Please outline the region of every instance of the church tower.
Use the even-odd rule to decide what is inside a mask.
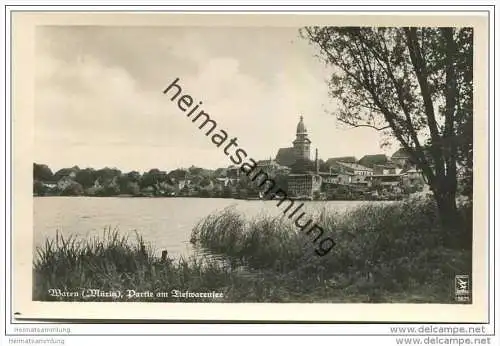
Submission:
[[[300,116],[300,120],[297,126],[296,138],[293,142],[293,148],[296,159],[305,159],[310,160],[310,146],[311,142],[308,136],[307,130],[304,124],[302,115]]]

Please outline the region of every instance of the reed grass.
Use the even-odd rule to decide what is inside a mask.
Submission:
[[[260,269],[270,269],[287,265],[295,266],[302,255],[305,244],[305,237],[297,232],[293,225],[278,218],[267,216],[246,220],[244,216],[236,211],[232,206],[221,211],[209,215],[198,223],[194,228],[191,235],[191,243],[207,248],[215,252],[222,253],[237,261],[242,265],[249,266]]]
[[[311,297],[308,290],[295,290],[295,281],[288,277],[266,272],[243,271],[211,257],[167,258],[163,260],[155,255],[155,250],[138,235],[132,240],[125,236],[120,236],[118,230],[105,229],[103,235],[85,239],[79,239],[75,237],[64,237],[59,234],[36,249],[37,253],[33,266],[33,301],[118,301],[167,302],[266,302],[312,301],[318,298]],[[85,298],[81,296],[65,297],[54,297],[49,294],[49,289],[59,289],[65,292],[79,292],[83,289],[98,289],[102,291],[120,291],[124,293],[128,290],[143,292],[149,291],[155,294],[153,298],[142,298],[133,299],[102,297]],[[157,292],[172,292],[172,290],[195,292],[215,292],[224,294],[222,298],[195,298],[156,297]]]
[[[300,232],[285,218],[280,219],[264,216],[248,220],[231,208],[209,216],[198,224],[192,232],[191,242],[235,258],[251,268],[274,271],[276,275],[282,275],[298,280],[298,286],[313,288],[327,287],[342,290],[342,296],[349,293],[365,296],[368,301],[385,301],[394,294],[407,295],[414,290],[433,293],[417,300],[453,302],[453,287],[455,274],[471,274],[472,257],[470,248],[457,248],[449,243],[449,238],[464,237],[464,233],[447,234],[440,230],[435,203],[429,198],[415,198],[410,200],[383,204],[364,204],[343,213],[323,210],[316,214],[316,220],[326,231],[327,235],[336,241],[336,246],[325,256],[321,257],[314,254],[310,238]]]
[[[169,292],[173,290],[188,290],[194,292],[205,292],[216,291],[221,292],[226,282],[230,281],[231,271],[219,262],[208,258],[182,258],[175,260],[168,258],[163,261],[154,254],[154,248],[149,244],[145,243],[142,237],[137,234],[136,239],[132,240],[125,236],[120,236],[118,230],[106,229],[102,236],[93,237],[89,239],[79,239],[72,237],[65,238],[59,234],[52,240],[47,240],[43,246],[37,248],[37,255],[34,262],[33,273],[34,277],[33,296],[35,300],[82,300],[81,297],[51,297],[48,293],[48,289],[55,288],[65,291],[78,291],[84,289],[99,289],[103,291],[119,290],[123,292],[129,290],[159,292]],[[163,297],[150,299],[151,301],[166,300],[173,300]],[[181,299],[183,301],[200,301],[200,298],[192,299]],[[110,299],[101,297],[92,300],[97,301]]]
[[[471,274],[471,249],[451,247],[446,241],[455,234],[443,234],[438,225],[435,207],[430,200],[413,200],[385,204],[366,204],[344,213],[322,210],[316,216],[317,220],[337,243],[330,253],[322,257],[314,255],[312,240],[296,228],[289,220],[264,216],[248,219],[231,208],[207,216],[193,230],[190,242],[219,254],[230,261],[222,261],[212,257],[167,258],[163,260],[155,255],[156,250],[137,233],[134,240],[121,235],[117,229],[106,229],[102,235],[86,239],[58,235],[37,248],[33,268],[33,300],[55,300],[74,301],[89,300],[81,297],[53,297],[48,294],[50,288],[72,291],[94,288],[104,291],[131,289],[140,292],[170,292],[174,290],[197,292],[221,292],[223,299],[158,297],[138,299],[142,301],[280,302],[391,302],[454,303],[454,277],[458,274]],[[113,298],[97,297],[91,301],[109,301]]]

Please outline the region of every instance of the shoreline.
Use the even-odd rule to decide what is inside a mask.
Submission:
[[[315,244],[310,244],[307,233],[295,232],[291,222],[285,223],[269,215],[246,216],[238,210],[228,209],[212,213],[191,229],[190,243],[206,251],[202,256],[192,255],[178,258],[156,248],[138,232],[136,240],[109,228],[104,234],[86,238],[80,238],[61,234],[36,247],[37,252],[33,264],[33,299],[39,301],[131,301],[123,295],[117,298],[105,295],[86,296],[50,295],[50,289],[60,289],[65,292],[75,292],[82,288],[105,288],[120,291],[153,292],[153,295],[137,297],[137,301],[150,302],[180,301],[178,296],[159,294],[174,290],[194,292],[222,292],[221,302],[302,302],[425,303],[460,304],[450,292],[450,279],[456,272],[471,273],[471,250],[468,242],[449,242],[458,235],[439,228],[434,203],[428,200],[414,200],[397,204],[361,205],[349,213],[324,212],[322,220],[328,235],[338,243],[326,256],[314,256]],[[200,297],[185,297],[191,302],[217,302],[212,298]],[[418,234],[420,242],[411,242]]]
[[[278,199],[243,198],[233,197],[213,197],[191,196],[142,196],[126,195],[102,196],[80,195],[74,196],[76,195],[35,195],[34,193],[33,198],[57,197],[84,198],[131,198],[172,199],[178,198],[195,199],[227,199],[247,201],[275,201]],[[401,201],[407,199],[412,196],[405,196],[398,199],[332,199],[316,200],[312,199],[300,198],[289,197],[289,199],[297,201],[312,202],[336,202],[334,201],[343,202],[362,202],[360,201],[369,202],[382,202]]]

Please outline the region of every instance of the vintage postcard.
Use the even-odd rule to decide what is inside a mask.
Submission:
[[[488,205],[488,16],[480,13],[407,13],[294,15],[286,14],[54,13],[17,12],[12,14],[12,117],[13,199],[12,235],[14,312],[16,318],[301,321],[484,322],[488,319],[489,292],[488,263],[489,216]]]

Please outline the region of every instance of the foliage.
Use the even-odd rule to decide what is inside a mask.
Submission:
[[[136,171],[122,172],[118,169],[105,167],[97,170],[90,168],[80,169],[76,166],[71,168],[63,168],[56,173],[61,177],[59,181],[52,181],[34,180],[33,194],[37,196],[74,195],[96,196],[100,197],[124,195],[133,196],[164,197],[183,196],[209,198],[257,198],[265,188],[260,187],[245,174],[240,175],[238,180],[233,179],[227,180],[214,177],[214,171],[192,167],[188,171],[180,169],[172,171],[168,173],[158,169],[150,169],[142,174]],[[275,183],[275,189],[280,188],[284,191],[288,191],[288,170],[283,170],[266,167],[265,172]],[[333,199],[352,199],[353,195],[349,191],[345,192],[341,189],[334,194],[327,195]],[[329,171],[328,167],[322,169],[321,165],[328,166],[320,160],[320,171]],[[190,171],[197,173],[196,177],[191,175]],[[78,183],[82,189],[72,183]],[[312,161],[308,161],[312,169]],[[416,189],[407,189],[408,192]],[[71,187],[66,188],[70,182]]]
[[[222,193],[222,197],[227,198],[231,198],[235,192],[236,192],[234,188],[233,188],[229,185],[228,185],[224,187]]]
[[[48,181],[52,181],[54,177],[54,176],[51,170],[47,165],[34,163],[33,166],[33,176],[34,180],[43,181],[41,182]]]
[[[53,179],[55,181],[57,181],[61,179],[62,178],[75,174],[80,170],[78,166],[74,166],[70,168],[63,168],[59,170],[54,174]]]
[[[77,182],[81,184],[84,188],[88,188],[93,186],[95,181],[99,178],[97,173],[94,169],[90,168],[87,168],[80,170],[76,173],[75,180]]]
[[[204,177],[200,180],[199,185],[202,187],[206,187],[210,185],[211,183],[211,182],[210,178],[205,176],[206,177]]]
[[[33,193],[38,196],[47,195],[78,195],[101,196],[115,196],[121,194],[140,196],[143,192],[149,195],[160,196],[171,196],[179,192],[176,186],[177,181],[187,178],[188,174],[186,170],[178,169],[168,173],[155,168],[147,171],[142,174],[136,171],[122,172],[118,169],[106,167],[98,170],[91,168],[80,169],[76,166],[59,170],[53,175],[48,166],[34,163],[34,178]],[[198,174],[189,177],[194,185],[190,190],[187,186],[182,192],[186,195],[196,194],[202,197],[213,197],[223,195],[216,192],[217,188],[211,178],[212,171],[201,168],[191,167],[188,171]],[[43,183],[59,182],[62,178],[66,181],[54,189],[47,189]],[[66,185],[71,182],[70,186]]]
[[[47,292],[51,288],[60,288],[67,291],[79,291],[83,288],[98,288],[104,291],[115,290],[121,290],[124,295],[129,288],[137,291],[168,292],[174,289],[179,290],[189,290],[193,292],[202,292],[221,291],[231,274],[216,262],[209,259],[180,259],[175,261],[169,258],[162,260],[154,256],[154,249],[138,235],[135,242],[130,241],[127,236],[120,236],[117,230],[106,229],[102,237],[96,237],[86,240],[82,240],[72,237],[66,239],[58,234],[55,239],[46,241],[44,245],[37,248],[37,256],[34,262],[34,287],[33,296],[35,300],[86,300],[81,297],[50,297]],[[213,301],[205,298],[176,298],[154,297],[148,301],[198,301],[202,300]],[[90,298],[94,301],[111,300],[111,298]]]
[[[136,182],[136,183],[140,182],[141,178],[141,174],[139,172],[135,171],[133,171],[126,173],[126,175],[127,179],[131,182]]]
[[[211,302],[257,302],[316,301],[320,299],[331,299],[331,292],[325,290],[311,291],[310,287],[302,284],[295,278],[262,272],[243,272],[231,264],[213,257],[194,257],[173,259],[168,256],[162,260],[155,255],[155,249],[138,235],[135,241],[120,235],[118,230],[106,229],[103,236],[83,240],[73,237],[65,238],[57,234],[55,239],[47,240],[44,245],[36,247],[36,257],[33,264],[33,300],[38,301],[140,301],[155,302],[164,301],[173,302],[177,301],[186,302],[202,301]],[[153,298],[136,298],[132,299],[99,297],[55,297],[48,294],[48,290],[56,287],[64,291],[81,293],[83,288],[98,288],[102,291],[121,291],[124,296],[129,289],[139,292],[153,292]],[[171,295],[172,290],[196,292],[219,292],[223,294],[223,299],[199,298],[176,298]],[[170,292],[170,297],[156,297],[157,292]],[[349,298],[359,300],[359,297]]]
[[[286,218],[278,219],[268,216],[247,220],[232,208],[210,215],[199,223],[192,232],[191,242],[227,256],[250,268],[273,271],[278,275],[293,277],[312,288],[327,283],[333,283],[337,288],[368,295],[369,300],[384,299],[376,291],[403,292],[419,287],[439,287],[441,299],[452,300],[448,290],[452,282],[448,279],[456,274],[471,272],[471,240],[467,238],[468,232],[462,230],[440,231],[436,205],[433,200],[422,197],[410,201],[362,205],[343,214],[324,210],[316,217],[317,223],[323,227],[336,242],[335,247],[324,257],[315,255],[306,235],[299,232]],[[469,215],[471,210],[461,212],[462,221],[472,227]]]
[[[457,162],[468,168],[472,167],[472,79],[473,37],[472,28],[392,27],[307,27],[302,30],[303,36],[318,49],[325,63],[336,67],[329,83],[331,95],[342,102],[336,118],[347,125],[357,127],[361,126],[370,127],[395,137],[422,171],[434,194],[440,213],[440,219],[444,228],[461,227],[457,223],[455,197],[457,186]]]
[[[198,176],[204,178],[209,177],[212,173],[212,171],[211,170],[207,170],[199,167],[191,166],[188,170],[189,174],[193,176]]]
[[[319,162],[319,170],[322,172],[328,172],[329,170],[329,165],[325,161],[320,159]]]
[[[183,169],[176,169],[174,170],[169,172],[168,175],[169,178],[174,180],[176,181],[180,180],[185,179],[187,175],[187,171]]]
[[[154,186],[158,184],[166,181],[169,180],[166,172],[162,171],[158,169],[152,169],[147,172],[144,173],[141,178],[140,183],[141,187]]]
[[[223,302],[360,302],[453,303],[453,278],[455,274],[470,273],[472,261],[470,247],[451,246],[449,239],[463,239],[461,234],[436,232],[436,207],[434,201],[423,198],[413,201],[361,206],[342,214],[323,211],[315,217],[338,244],[324,257],[315,256],[304,237],[295,227],[286,221],[267,216],[248,220],[231,208],[210,215],[196,226],[192,234],[192,242],[216,254],[185,259],[157,258],[155,249],[138,235],[134,241],[114,230],[106,229],[103,236],[80,240],[74,237],[64,238],[57,233],[56,237],[37,247],[33,268],[33,300],[86,300],[81,297],[50,297],[48,289],[58,287],[65,291],[79,291],[83,288],[98,288],[102,290],[169,292],[174,289],[196,292],[224,292]],[[471,203],[466,203],[459,209],[467,224],[471,223],[472,209]],[[175,297],[155,297],[140,301],[179,301]],[[95,297],[87,300],[108,302],[113,298]],[[184,299],[180,301],[201,301],[200,297]],[[205,299],[214,303],[220,300]]]
[[[34,180],[33,185],[33,194],[35,195],[42,196],[46,194],[47,189],[42,182],[38,180]]]
[[[64,196],[78,196],[83,194],[84,192],[82,185],[76,182],[71,182],[61,191],[61,195]]]
[[[107,183],[120,176],[121,175],[121,171],[119,169],[106,167],[96,171],[96,175],[98,179],[101,184]]]

